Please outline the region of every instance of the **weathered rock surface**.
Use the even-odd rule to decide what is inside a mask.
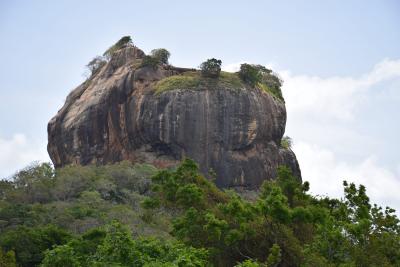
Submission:
[[[55,166],[59,167],[69,164],[104,164],[127,160],[151,163],[161,167],[174,165],[185,156],[192,158],[199,163],[201,169],[205,174],[212,168],[217,174],[216,184],[221,187],[237,187],[254,188],[260,185],[263,180],[275,178],[277,166],[282,164],[290,167],[296,176],[301,177],[299,167],[294,153],[289,149],[283,149],[279,145],[285,129],[286,117],[285,105],[264,91],[246,88],[235,90],[228,88],[201,88],[194,90],[179,88],[158,94],[154,94],[154,83],[166,77],[177,74],[186,70],[167,66],[160,66],[156,69],[149,67],[138,68],[145,53],[133,46],[127,46],[114,54],[110,61],[88,80],[70,93],[64,106],[48,124],[48,151]]]

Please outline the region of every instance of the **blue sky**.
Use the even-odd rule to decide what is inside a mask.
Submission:
[[[374,201],[400,208],[400,198],[396,192],[400,185],[400,160],[398,156],[400,128],[400,1],[171,1],[4,1],[0,2],[0,94],[0,176],[5,177],[34,160],[49,160],[46,151],[46,124],[62,105],[67,94],[84,80],[85,65],[96,55],[101,54],[123,35],[132,35],[135,44],[147,52],[154,48],[165,47],[172,53],[171,61],[174,65],[196,67],[207,58],[214,57],[222,59],[225,70],[235,70],[241,62],[259,63],[270,66],[285,79],[283,91],[287,101],[288,119],[287,134],[294,139],[294,149],[299,159],[305,180],[311,181],[311,188],[314,193],[340,196],[342,179],[346,179],[365,184]]]

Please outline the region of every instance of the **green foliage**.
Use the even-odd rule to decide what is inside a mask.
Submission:
[[[157,60],[159,62],[164,64],[168,64],[168,61],[170,56],[170,52],[167,50],[163,48],[159,48],[161,49],[155,49],[151,51],[151,56]]]
[[[107,234],[102,244],[98,248],[95,255],[97,261],[102,262],[107,264],[118,263],[122,265],[128,265],[136,260],[140,255],[134,249],[134,242],[128,229],[122,225],[114,221],[107,229]]]
[[[235,265],[235,267],[261,267],[263,266],[256,261],[252,260],[247,259],[249,260],[245,260],[245,261],[240,263],[240,264]]]
[[[76,256],[72,247],[68,245],[60,245],[62,246],[58,246],[51,250],[46,251],[44,260],[40,266],[43,267],[66,267],[64,266],[73,267],[78,267],[82,266]]]
[[[157,69],[159,63],[160,63],[159,59],[156,58],[151,56],[146,55],[142,60],[140,67],[150,67],[154,69]]]
[[[221,72],[217,79],[211,78],[206,78],[202,76],[197,72],[186,72],[180,75],[176,75],[165,78],[157,82],[154,86],[157,95],[166,91],[180,89],[196,90],[200,90],[205,88],[210,89],[216,89],[223,88],[237,90],[245,87],[244,85],[237,75],[236,73]]]
[[[264,182],[256,200],[248,201],[233,191],[221,191],[201,174],[196,163],[188,158],[174,169],[157,170],[149,165],[133,165],[128,162],[103,166],[72,166],[55,170],[48,164],[32,165],[14,175],[11,180],[0,182],[0,266],[161,266],[342,266],[400,266],[400,222],[393,209],[380,207],[371,204],[364,186],[344,182],[344,199],[317,198],[308,193],[310,185],[293,176],[290,169],[284,166],[278,167],[276,180]]]
[[[81,234],[93,228],[106,224],[114,219],[121,221],[134,231],[138,235],[157,235],[164,238],[171,238],[168,232],[171,223],[169,218],[170,214],[164,211],[157,215],[157,220],[149,224],[141,218],[148,212],[142,208],[141,203],[150,189],[151,177],[156,171],[156,167],[146,164],[138,164],[134,165],[128,162],[122,162],[114,165],[98,166],[71,166],[55,170],[48,164],[36,164],[29,166],[16,174],[8,181],[1,182],[0,193],[0,246],[7,251],[14,246],[18,264],[25,266],[25,262],[35,262],[31,265],[39,263],[47,246],[43,245],[37,235],[44,235],[43,231],[38,230],[53,225],[59,229],[65,230],[73,234]],[[26,240],[21,238],[25,236]]]
[[[108,59],[110,59],[113,53],[122,48],[126,46],[127,45],[132,44],[132,38],[129,36],[124,36],[116,43],[104,52],[103,56]]]
[[[165,78],[157,82],[154,86],[154,87],[156,94],[159,94],[166,91],[180,89],[195,89],[199,86],[201,81],[198,76],[194,73],[185,73],[181,75],[176,75]]]
[[[292,140],[289,136],[285,136],[281,139],[281,143],[280,144],[282,148],[287,149],[291,149],[292,145]]]
[[[15,255],[14,251],[10,250],[11,251],[4,252],[1,248],[0,250],[0,267],[17,267],[16,262]]]
[[[254,65],[245,63],[240,65],[239,77],[246,83],[254,87],[257,83],[261,82],[262,77],[262,73],[260,69],[262,67],[259,65]]]
[[[128,228],[115,221],[106,226],[105,236],[101,235],[97,242],[99,244],[92,243],[91,250],[87,250],[88,246],[83,246],[79,244],[89,237],[93,232],[87,234],[70,242],[66,245],[58,246],[46,252],[46,255],[41,266],[44,267],[72,266],[70,267],[87,266],[130,266],[134,267],[145,266],[191,266],[195,267],[206,266],[208,255],[207,251],[203,249],[197,249],[175,242],[163,241],[151,238],[133,239]],[[103,233],[103,231],[97,229],[98,233]]]
[[[281,261],[281,250],[279,246],[280,245],[275,244],[271,247],[269,255],[267,259],[266,264],[269,267],[274,267],[278,266]]]
[[[259,84],[265,86],[265,87],[260,89],[265,89],[266,86],[268,92],[270,93],[278,99],[282,101],[284,101],[281,89],[282,84],[282,80],[275,74],[270,70],[266,69],[266,71],[262,72],[262,76],[261,80]]]
[[[66,231],[54,226],[50,225],[45,227],[38,227],[30,228],[32,227],[19,226],[14,229],[11,229],[2,234],[0,238],[0,245],[3,250],[9,251],[11,250],[15,252],[17,263],[21,266],[34,266],[40,263],[44,256],[43,254],[46,249],[52,248],[52,246],[66,243],[71,237]]]
[[[307,194],[309,187],[307,182],[303,183],[293,176],[289,168],[283,166],[278,168],[276,181],[266,181],[262,186],[259,199],[254,202],[247,202],[233,192],[226,192],[222,194],[216,194],[212,187],[203,187],[207,183],[204,177],[198,174],[197,166],[190,160],[185,160],[176,171],[162,171],[153,178],[155,197],[163,206],[176,207],[180,210],[173,224],[172,234],[179,240],[195,247],[208,249],[211,253],[211,262],[217,266],[232,266],[239,262],[239,266],[319,266],[378,266],[380,261],[385,266],[398,266],[400,254],[399,222],[392,209],[386,209],[385,213],[377,207],[371,208],[363,186],[357,189],[354,184],[345,184],[345,200],[319,199]],[[183,203],[177,195],[181,191],[190,192],[187,202]],[[208,202],[200,204],[202,200],[192,201],[200,190],[203,198],[207,196]],[[385,249],[386,245],[394,249]]]
[[[270,94],[280,101],[284,102],[281,90],[282,82],[276,74],[275,74],[269,69],[261,65],[256,65],[244,63],[245,64],[241,64],[240,70],[238,74],[241,79],[246,83],[253,87],[257,87],[266,92]]]
[[[200,65],[201,73],[201,74],[203,77],[212,78],[218,78],[220,74],[222,61],[214,58],[211,58],[204,62]]]
[[[257,261],[249,259],[244,261],[239,264],[235,265],[235,267],[277,267],[281,261],[281,251],[279,245],[275,244],[271,247],[271,248],[267,259],[265,263],[261,263]]]

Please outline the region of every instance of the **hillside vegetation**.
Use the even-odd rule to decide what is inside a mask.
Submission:
[[[307,193],[309,186],[308,182],[301,183],[291,175],[289,169],[283,166],[279,168],[277,180],[264,182],[256,200],[250,202],[231,190],[222,191],[199,173],[197,165],[192,160],[186,159],[176,169],[158,170],[150,165],[123,162],[115,165],[78,167],[73,166],[55,170],[48,164],[32,165],[14,175],[11,181],[0,181],[0,266],[196,266],[400,266],[400,224],[392,208],[383,209],[370,203],[365,187],[344,182],[344,200],[316,197]]]

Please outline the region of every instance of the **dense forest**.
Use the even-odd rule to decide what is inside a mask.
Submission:
[[[266,181],[257,193],[250,196],[230,190],[220,190],[209,180],[199,173],[197,163],[185,158],[177,168],[159,170],[150,165],[125,162],[102,166],[70,166],[55,170],[49,163],[34,164],[18,172],[10,179],[0,181],[0,266],[41,266],[45,267],[110,266],[340,266],[400,266],[400,225],[393,209],[379,207],[370,203],[365,186],[344,182],[344,199],[336,199],[314,196],[308,193],[309,184],[295,179],[287,167],[279,167],[277,180]]]

